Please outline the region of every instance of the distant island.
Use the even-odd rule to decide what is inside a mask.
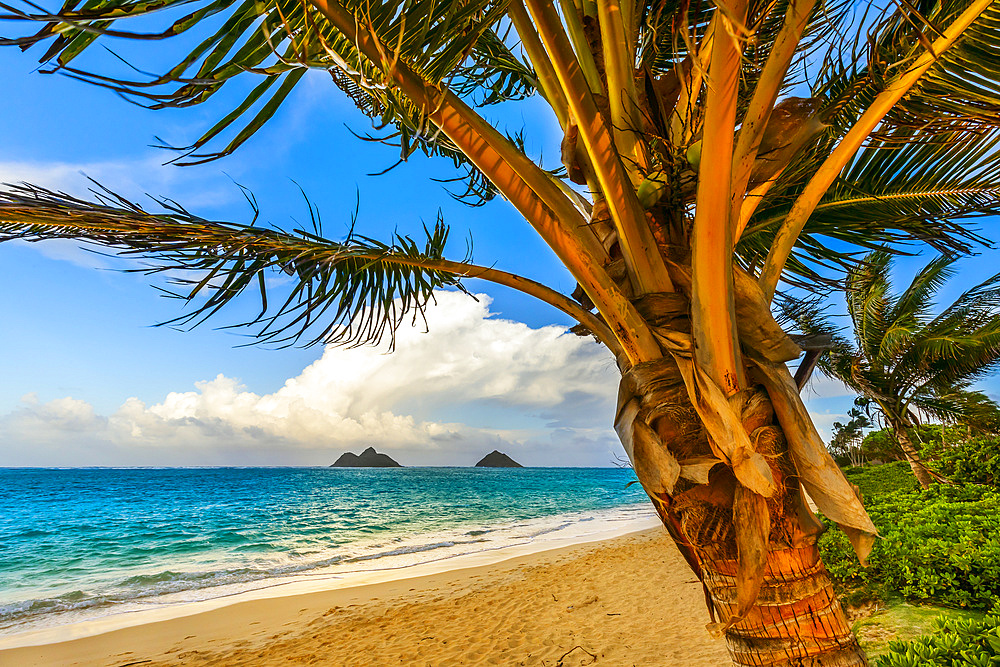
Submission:
[[[401,465],[386,454],[378,453],[373,447],[369,447],[362,452],[360,456],[350,452],[343,453],[330,467],[402,467]]]
[[[507,455],[501,452],[494,450],[479,461],[475,467],[513,468],[522,468],[523,466],[512,459]]]

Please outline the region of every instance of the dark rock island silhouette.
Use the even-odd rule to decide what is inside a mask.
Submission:
[[[350,452],[343,453],[330,467],[403,467],[386,454],[378,453],[373,447],[369,447],[362,452],[360,456]]]
[[[512,459],[507,455],[496,450],[494,450],[479,461],[475,467],[517,468],[522,468],[523,466]]]

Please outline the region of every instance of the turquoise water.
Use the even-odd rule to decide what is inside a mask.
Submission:
[[[552,532],[579,532],[592,524],[625,521],[652,513],[640,486],[625,487],[634,477],[632,470],[564,468],[489,469],[461,468],[345,469],[317,468],[208,468],[204,469],[0,469],[0,635],[160,604],[196,601],[266,586],[290,577],[391,568],[528,543]]]

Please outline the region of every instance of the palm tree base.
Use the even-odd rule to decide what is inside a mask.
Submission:
[[[711,621],[707,630],[725,639],[734,665],[861,666],[869,664],[846,619],[816,545],[823,527],[805,505],[799,486],[800,479],[770,399],[762,385],[752,386],[729,400],[756,453],[764,458],[775,483],[771,494],[765,497],[743,485],[733,466],[717,457],[718,445],[714,445],[691,402],[678,367],[668,360],[635,367],[625,372],[619,396],[620,403],[616,426],[638,477],[683,556],[704,585]]]
[[[727,628],[731,621],[721,624],[734,665],[744,665],[850,667],[868,665],[867,657],[854,636],[815,545],[805,547],[775,550],[768,553],[764,581],[755,604],[741,619]],[[703,561],[704,580],[711,602],[720,618],[737,618],[737,586],[739,563],[735,559],[707,560]]]

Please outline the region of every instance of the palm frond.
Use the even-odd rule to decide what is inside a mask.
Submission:
[[[917,242],[929,245],[943,255],[957,256],[989,242],[969,225],[971,220],[1000,211],[1000,130],[977,132],[964,130],[936,137],[908,129],[900,130],[884,140],[869,142],[831,187],[805,225],[793,255],[797,261],[789,265],[785,280],[797,285],[815,283],[818,275],[832,268],[842,273],[853,265],[861,253],[881,247],[900,248]],[[744,233],[738,250],[746,257],[767,253],[774,235],[811,173],[824,158],[822,145],[787,170],[784,179],[769,191]]]
[[[816,282],[827,268],[849,267],[860,251],[912,241],[930,244],[941,253],[964,253],[983,240],[960,223],[962,218],[998,211],[995,160],[1000,107],[982,101],[991,95],[999,100],[993,79],[983,80],[995,67],[997,34],[996,5],[983,9],[983,3],[947,2],[917,7],[902,5],[861,21],[869,29],[855,31],[857,41],[833,45],[813,89],[813,95],[826,100],[821,116],[829,126],[826,135],[782,172],[765,196],[739,249],[744,263],[758,262],[775,247],[771,230],[777,220],[787,221],[792,205],[827,162],[832,150],[879,95],[906,73],[910,63],[923,63],[912,71],[924,73],[879,123],[864,150],[855,155],[853,163],[825,171],[832,183],[820,189],[810,186],[808,202],[809,217],[794,218],[794,236],[781,238],[780,265],[791,252],[786,281],[798,286]],[[946,99],[958,106],[951,113],[929,114],[917,108],[927,82],[938,75],[955,79]],[[972,22],[938,58],[929,57],[926,50],[941,29],[952,24],[957,13]],[[892,180],[915,164],[924,183],[913,181],[901,192],[880,192],[880,178]],[[856,184],[855,172],[878,164],[885,166],[869,173],[869,178]],[[972,49],[990,64],[964,63]],[[890,159],[876,155],[893,151],[902,145],[906,147]],[[766,279],[769,285],[777,281],[773,266]],[[957,156],[963,163],[952,168],[946,161]],[[846,159],[851,153],[841,151],[840,157]]]
[[[890,316],[893,321],[908,320],[915,322],[925,320],[936,293],[944,284],[957,273],[954,267],[954,258],[943,255],[934,259],[920,270],[907,288],[898,298]]]
[[[961,422],[974,429],[985,432],[995,432],[1000,423],[1000,406],[985,394],[978,391],[965,390],[959,393],[955,399],[956,402],[960,402]]]
[[[911,405],[925,415],[946,423],[960,422],[975,428],[982,428],[996,423],[999,407],[981,392],[967,390],[964,385],[946,393],[927,392],[915,394]]]
[[[188,327],[200,324],[249,289],[258,291],[262,308],[255,318],[232,326],[256,328],[257,340],[281,345],[327,343],[355,346],[394,339],[395,329],[408,318],[421,318],[436,288],[447,286],[463,289],[455,272],[429,268],[442,258],[449,231],[440,218],[421,242],[398,234],[391,243],[383,243],[351,232],[342,242],[323,238],[315,211],[309,206],[314,228],[287,232],[246,224],[211,221],[195,216],[170,200],[158,200],[162,213],[149,213],[139,205],[103,189],[95,190],[96,202],[21,184],[0,193],[0,241],[14,239],[37,241],[60,238],[79,240],[111,249],[121,256],[143,260],[143,268],[126,269],[147,274],[167,273],[172,289],[169,294],[194,304],[194,310],[163,324]],[[292,276],[292,283],[276,305],[269,302],[268,277],[279,271]]]
[[[326,343],[354,346],[381,342],[388,335],[392,347],[395,330],[408,317],[421,318],[436,288],[451,287],[465,292],[461,279],[483,279],[524,293],[546,303],[578,321],[580,335],[587,331],[617,355],[624,351],[605,322],[570,298],[532,280],[501,270],[442,258],[449,232],[440,215],[432,229],[425,228],[423,247],[410,237],[397,234],[389,244],[354,233],[353,229],[342,242],[322,237],[318,212],[306,198],[312,230],[296,229],[291,232],[257,226],[255,199],[247,193],[256,215],[250,224],[210,221],[192,214],[171,200],[155,199],[162,211],[155,214],[95,183],[93,202],[22,183],[0,192],[0,241],[18,239],[33,242],[55,239],[72,239],[109,248],[122,257],[145,260],[145,267],[125,270],[153,274],[167,272],[168,282],[186,291],[169,295],[199,304],[195,310],[163,324],[195,326],[209,318],[249,288],[258,287],[262,309],[255,319],[228,327],[258,327],[257,340],[290,345],[309,335],[305,344]],[[275,270],[291,275],[291,286],[282,291],[284,302],[269,310],[266,276]]]
[[[892,323],[888,316],[891,309],[891,296],[888,276],[892,263],[892,255],[885,251],[876,251],[866,257],[864,261],[849,274],[846,285],[846,300],[848,313],[852,321],[859,350],[871,363],[878,360],[884,337]]]
[[[939,57],[935,64],[918,85],[888,117],[888,121],[892,126],[918,128],[927,133],[950,132],[954,127],[993,128],[1000,126],[1000,90],[995,83],[1000,77],[1000,5],[993,3],[964,33],[955,47]],[[966,3],[953,0],[941,3],[927,16],[928,21],[945,26],[964,8]]]
[[[924,334],[925,322],[928,318],[928,310],[932,303],[935,293],[955,272],[953,268],[954,259],[947,256],[938,256],[920,270],[903,293],[886,300],[889,306],[885,314],[887,326],[884,332],[876,355],[879,360],[891,360],[913,348],[915,339]]]
[[[716,9],[713,3],[668,2],[639,2],[638,15],[645,17],[641,25],[637,60],[659,75],[668,72],[689,56],[691,45],[700,42]],[[764,64],[774,45],[791,0],[749,2],[747,26],[753,33],[753,38],[747,41],[743,55],[744,78],[753,80]],[[797,49],[797,60],[804,61],[833,40],[844,28],[849,15],[850,0],[831,0],[815,4]],[[788,81],[789,88],[800,83],[794,75]],[[686,38],[681,32],[688,31]]]
[[[944,391],[958,383],[971,382],[986,376],[1000,366],[1000,318],[995,316],[994,321],[979,327],[949,334],[942,333],[926,336],[900,359],[901,364],[910,364],[919,357],[919,374],[927,376],[926,383],[939,391]]]
[[[968,5],[963,0],[947,0],[939,3],[923,3],[909,9],[900,2],[860,21],[868,29],[855,31],[853,42],[832,46],[813,84],[813,95],[828,99],[826,116],[836,132],[841,133],[854,123],[895,74],[928,49],[931,40]],[[1000,69],[1000,8],[993,4],[964,32],[957,45],[938,57],[929,72],[886,117],[879,132],[892,132],[903,128],[918,129],[929,135],[967,129],[983,130],[997,127],[1000,117],[1000,94],[995,85]],[[875,12],[877,5],[871,5],[869,11]]]
[[[1000,274],[996,274],[965,291],[949,305],[926,326],[929,331],[938,332],[959,331],[982,326],[995,317],[1000,308]]]
[[[809,298],[794,297],[785,295],[776,300],[775,306],[777,311],[776,321],[785,328],[792,328],[805,335],[826,337],[830,339],[829,349],[847,355],[853,355],[855,350],[849,339],[843,335],[843,329],[834,324],[828,313],[830,306],[817,297]]]
[[[456,3],[354,0],[343,3],[356,15],[359,25],[370,27],[394,51],[384,54],[384,62],[372,62],[308,3],[297,0],[221,0],[192,2],[188,0],[105,0],[96,2],[67,2],[58,12],[45,14],[26,1],[23,7],[0,4],[9,13],[2,18],[43,24],[34,34],[0,40],[0,44],[16,44],[23,48],[49,43],[40,60],[53,70],[115,91],[135,102],[154,109],[191,106],[209,100],[234,79],[256,76],[262,79],[240,103],[189,146],[178,147],[177,164],[197,164],[232,154],[272,118],[310,68],[328,72],[334,82],[379,129],[394,128],[379,139],[397,147],[403,160],[418,150],[430,156],[443,155],[468,171],[469,194],[489,200],[496,192],[491,184],[425,116],[423,112],[386,80],[383,67],[395,59],[407,63],[434,85],[446,80],[460,94],[486,105],[523,97],[534,92],[534,76],[494,31],[505,12],[505,3],[486,0]],[[157,41],[184,34],[218,14],[225,16],[222,25],[164,73],[131,80],[74,66],[84,51],[105,36]],[[154,12],[177,16],[164,30],[139,33],[132,26],[148,25]],[[222,135],[232,136],[218,148]]]

